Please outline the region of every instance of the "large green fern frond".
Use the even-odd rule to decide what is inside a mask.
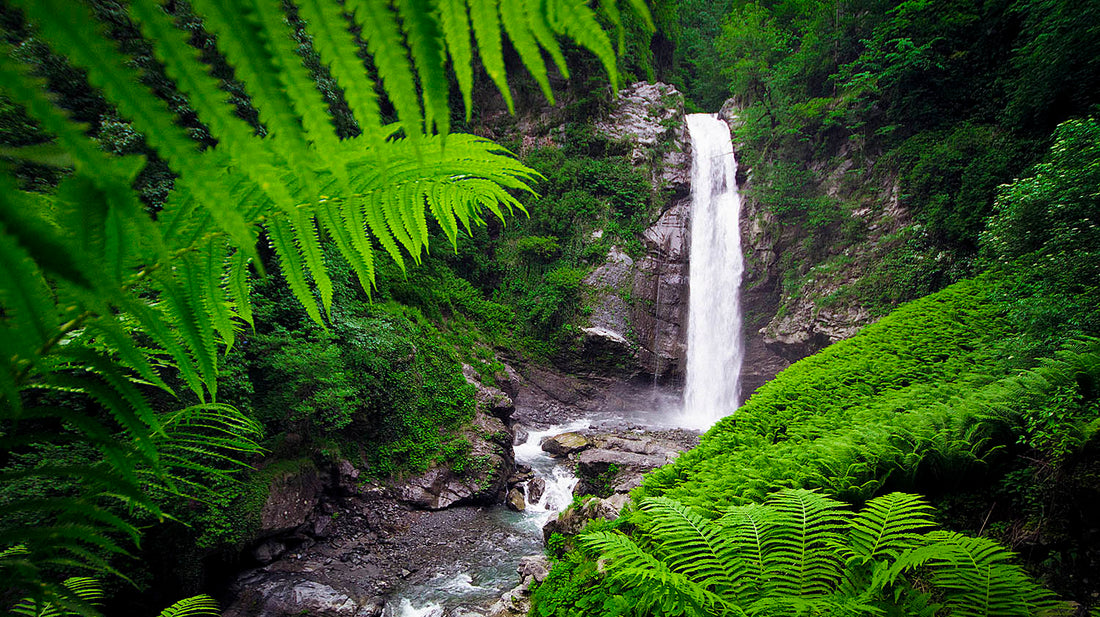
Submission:
[[[765,504],[776,513],[762,533],[764,553],[764,587],[766,593],[799,597],[825,596],[829,594],[841,577],[842,563],[834,548],[842,542],[841,532],[846,528],[847,513],[841,503],[805,489],[784,489],[774,494]]]
[[[721,527],[678,502],[664,497],[658,497],[644,501],[640,508],[647,516],[642,525],[648,534],[654,538],[662,559],[672,570],[683,574],[704,588],[721,596],[730,595],[737,586],[736,579],[742,575],[743,566],[739,564],[739,546],[728,540]]]
[[[1011,563],[1015,556],[1005,548],[987,538],[974,538],[948,531],[934,531],[926,534],[924,544],[901,555],[890,572],[893,576],[919,567],[927,570],[930,581],[943,595],[943,605],[953,615],[964,617],[1004,617],[1070,614],[1068,606],[1056,600],[1051,593],[1035,584],[1020,567]]]
[[[333,297],[320,243],[330,238],[367,288],[374,281],[373,240],[398,262],[419,261],[426,248],[431,215],[455,245],[459,230],[522,207],[511,192],[528,190],[536,174],[492,143],[465,135],[450,135],[444,57],[449,56],[469,113],[475,37],[485,66],[507,96],[500,50],[504,31],[549,96],[540,48],[565,70],[557,35],[565,35],[597,53],[615,83],[613,49],[586,2],[530,0],[503,8],[494,0],[303,0],[297,7],[318,55],[342,89],[363,135],[339,141],[315,83],[291,35],[300,34],[287,24],[289,6],[275,0],[193,0],[193,15],[176,3],[131,2],[127,13],[212,139],[200,143],[190,138],[175,110],[143,83],[144,72],[123,53],[87,5],[66,0],[12,0],[51,49],[81,71],[174,174],[174,188],[154,216],[138,199],[132,184],[146,162],[140,157],[110,157],[55,102],[45,84],[6,54],[0,54],[0,89],[53,136],[73,171],[51,195],[22,194],[8,177],[0,178],[0,346],[0,442],[27,449],[50,427],[63,426],[65,438],[89,446],[94,460],[70,473],[77,487],[55,500],[2,504],[6,512],[37,513],[43,524],[31,530],[0,525],[0,548],[22,542],[31,556],[2,560],[0,570],[13,586],[39,594],[47,565],[88,566],[110,572],[109,555],[123,549],[112,537],[137,537],[134,524],[115,510],[164,516],[152,493],[197,490],[204,474],[224,475],[256,447],[254,428],[216,402],[219,353],[235,342],[236,328],[253,320],[249,299],[250,278],[264,269],[256,245],[265,233],[296,297],[314,320],[322,324]],[[180,23],[184,17],[208,34],[258,114],[258,126],[245,122]],[[174,415],[155,414],[146,397],[150,386],[169,390],[167,372],[180,378],[202,404]],[[38,404],[30,389],[79,397],[90,410]],[[386,125],[376,85],[396,110],[401,125]],[[47,478],[63,470],[45,467],[17,472]]]
[[[221,611],[217,602],[209,596],[203,595],[199,595],[180,600],[167,607],[158,614],[158,617],[201,617],[205,616],[214,617],[221,615]]]
[[[636,608],[639,614],[646,614],[650,608],[659,607],[668,612],[702,617],[719,613],[728,606],[721,598],[684,574],[671,569],[668,565],[643,550],[631,539],[619,532],[593,532],[579,536],[579,542],[588,550],[599,554],[608,574],[639,592]]]
[[[860,557],[867,559],[881,559],[887,557],[894,557],[902,551],[910,549],[917,545],[921,540],[920,532],[934,526],[931,506],[919,496],[901,493],[893,493],[870,500],[850,521],[848,533],[849,545]]]

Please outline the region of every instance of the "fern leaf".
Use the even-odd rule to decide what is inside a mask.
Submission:
[[[396,15],[387,0],[349,0],[346,5],[354,20],[362,29],[361,35],[366,43],[384,88],[408,134],[423,132],[421,109],[413,77],[414,71],[408,60],[406,46],[397,23]]]
[[[305,265],[316,286],[321,298],[323,307],[326,315],[331,315],[331,308],[334,289],[333,284],[325,269],[320,241],[313,218],[307,215],[301,210],[295,210],[290,219],[290,226],[301,254],[305,259]]]
[[[748,504],[731,508],[718,520],[724,540],[734,547],[735,555],[730,561],[731,565],[730,575],[736,583],[732,594],[739,605],[746,605],[760,598],[765,566],[764,545],[764,534],[769,523],[770,509],[758,504]]]
[[[727,541],[725,535],[720,533],[717,525],[699,515],[686,506],[670,499],[659,497],[644,501],[641,508],[649,517],[644,524],[646,531],[655,538],[665,556],[664,560],[672,570],[683,574],[705,588],[721,596],[732,593],[736,586],[733,577],[737,576],[737,558],[736,547]]]
[[[254,328],[254,324],[251,307],[249,281],[250,276],[249,269],[250,258],[242,251],[237,249],[228,259],[227,269],[228,273],[226,282],[228,292],[238,316]]]
[[[60,617],[74,615],[84,615],[95,614],[92,608],[101,604],[105,596],[102,587],[96,579],[89,577],[70,577],[63,582],[63,586],[71,595],[71,599],[61,597],[51,601],[38,601],[28,598],[22,600],[10,609],[12,614],[30,617]]]
[[[892,493],[871,500],[849,523],[848,537],[850,547],[863,557],[871,559],[879,559],[889,556],[895,556],[902,551],[912,548],[920,542],[920,536],[917,532],[934,526],[932,507],[919,496],[900,493]]]
[[[448,83],[443,71],[445,59],[442,41],[443,36],[432,10],[432,6],[429,0],[396,0],[395,4],[400,14],[410,53],[419,78],[422,95],[426,132],[431,133],[433,124],[441,135],[446,135],[450,129],[450,112],[448,102]]]
[[[222,341],[226,343],[227,351],[232,348],[235,340],[234,326],[230,309],[227,302],[226,294],[221,287],[225,265],[225,256],[227,249],[224,242],[213,240],[201,249],[199,257],[202,279],[197,283],[202,286],[203,294],[201,299],[204,306],[211,319],[212,325]]]
[[[399,266],[404,273],[405,265],[395,237],[387,223],[387,217],[383,203],[382,195],[376,191],[358,198],[349,211],[358,230],[362,221],[368,227],[373,235],[378,238],[383,247]]]
[[[120,300],[120,306],[130,315],[137,319],[144,332],[154,340],[159,347],[167,352],[181,376],[192,392],[201,399],[205,396],[204,385],[195,361],[185,348],[178,340],[158,310],[146,304],[141,299],[125,297]]]
[[[6,228],[0,223],[0,307],[2,311],[0,322],[8,332],[12,347],[5,349],[5,355],[18,357],[17,361],[33,362],[40,347],[54,335],[54,325],[48,321],[55,310],[49,287],[35,263],[7,232]]]
[[[287,23],[282,3],[278,0],[251,0],[256,4],[255,14],[270,56],[271,61],[276,68],[276,75],[290,101],[294,115],[300,122],[308,138],[316,143],[335,142],[335,133],[325,104],[317,85],[303,64]]]
[[[665,564],[643,550],[632,540],[619,532],[593,532],[580,535],[577,540],[588,550],[599,553],[610,575],[640,592],[635,607],[641,615],[654,607],[673,608],[681,610],[687,615],[705,616],[713,614],[712,609],[725,606],[720,598],[683,574],[673,571]]]
[[[294,295],[303,306],[311,318],[318,324],[324,323],[308,283],[303,258],[294,242],[294,233],[289,222],[278,216],[272,216],[267,221],[265,226],[268,232],[272,247],[278,256],[283,273]]]
[[[265,35],[254,6],[223,0],[193,0],[192,4],[197,14],[201,16],[206,29],[216,36],[217,47],[234,68],[236,76],[246,85],[252,96],[252,103],[259,113],[260,121],[267,127],[268,135],[292,144],[304,144],[302,128],[294,111],[293,103],[280,82],[279,67],[273,59],[273,52]]]
[[[198,595],[178,601],[167,607],[158,614],[158,617],[200,617],[204,616],[217,617],[221,614],[220,608],[217,602],[209,596],[203,595]]]
[[[1038,586],[1016,565],[1009,563],[1015,555],[993,541],[983,538],[972,538],[950,531],[934,531],[925,535],[925,544],[901,555],[891,570],[894,575],[918,567],[928,569],[932,584],[943,593],[943,605],[954,615],[965,617],[1000,617],[1069,614],[1069,608],[1063,603],[1056,601],[1051,593]]]
[[[531,33],[535,36],[538,42],[549,54],[564,78],[569,79],[569,74],[564,55],[554,35],[546,21],[543,9],[543,0],[522,0],[525,6],[525,13]]]
[[[498,10],[498,0],[468,0],[471,20],[481,60],[486,71],[502,95],[510,113],[514,113],[514,104],[506,78]]]
[[[585,0],[548,0],[553,6],[551,25],[560,33],[568,35],[578,43],[592,52],[598,57],[608,74],[613,91],[618,91],[618,77],[615,53],[605,31],[600,27],[595,14]]]
[[[809,597],[828,595],[841,577],[841,564],[832,547],[842,542],[840,532],[845,526],[845,517],[840,503],[803,489],[784,489],[773,495],[766,504],[775,511],[774,523],[767,527],[763,536],[764,542],[766,589],[777,595]]]
[[[440,16],[440,23],[443,33],[447,51],[451,59],[451,65],[463,99],[466,121],[470,121],[472,109],[473,63],[470,28],[465,0],[434,0]]]
[[[617,0],[600,0],[599,7],[606,17],[608,21],[615,27],[617,42],[615,47],[620,55],[624,52],[625,29],[622,23],[622,16],[617,4]]]
[[[531,31],[525,3],[518,1],[504,1],[500,7],[502,23],[514,47],[519,54],[522,61],[541,88],[546,99],[553,105],[554,100],[542,55],[535,37]]]
[[[165,102],[141,86],[141,75],[126,62],[126,58],[105,38],[88,26],[98,23],[84,5],[63,0],[16,0],[15,4],[37,25],[56,53],[66,57],[69,62],[86,70],[89,82],[103,90],[123,115],[134,123],[135,128],[144,134],[149,144],[158,151],[170,166],[177,161],[188,160],[197,150],[197,145],[176,122],[175,116]]]
[[[369,245],[362,232],[356,234],[347,230],[352,227],[334,200],[323,199],[318,207],[318,221],[336,243],[338,248],[354,271],[363,290],[369,295],[374,285],[374,279],[373,256]],[[358,236],[358,243],[353,235]]]
[[[343,86],[345,99],[364,133],[374,146],[381,144],[379,119],[381,115],[375,90],[375,84],[368,74],[365,66],[358,57],[359,49],[348,29],[348,21],[341,5],[331,0],[303,0],[297,4],[303,19],[309,24],[314,46],[322,61],[328,65],[333,77]]]
[[[646,29],[650,32],[654,32],[656,29],[652,16],[644,0],[630,0],[631,5],[636,15],[637,15],[642,19]]]

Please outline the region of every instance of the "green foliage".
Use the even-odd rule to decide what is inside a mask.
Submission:
[[[714,521],[671,499],[655,498],[643,501],[633,539],[619,532],[584,533],[579,541],[605,564],[606,576],[621,585],[621,604],[630,607],[628,614],[687,615],[786,615],[792,612],[814,614],[935,614],[929,590],[952,615],[994,616],[1068,614],[1069,609],[1029,579],[1020,568],[1008,562],[1014,556],[992,541],[941,531],[922,532],[933,526],[931,507],[913,495],[893,493],[872,500],[854,516],[841,503],[809,491],[785,489],[773,494],[763,505],[749,504],[730,508]]]
[[[1100,183],[1100,122],[1092,117],[1064,122],[1057,128],[1047,161],[1037,165],[1031,177],[1016,180],[998,191],[994,212],[981,238],[985,254],[989,259],[1005,262],[1024,255],[1038,253],[1045,257],[1065,261],[1087,260],[1100,249],[1100,230],[1097,226],[1097,214],[1100,210],[1100,198],[1095,189]]]
[[[160,496],[196,495],[256,451],[259,426],[241,412],[217,402],[219,351],[237,344],[242,323],[254,323],[248,295],[253,270],[263,271],[257,244],[263,235],[296,300],[318,325],[333,313],[334,284],[324,257],[322,239],[332,243],[367,290],[375,281],[374,240],[403,268],[407,257],[418,263],[429,239],[428,212],[451,242],[481,222],[486,211],[500,218],[520,204],[509,191],[528,191],[533,172],[490,142],[449,131],[444,54],[459,66],[458,88],[469,105],[472,82],[468,77],[472,24],[484,65],[507,99],[498,2],[480,2],[303,2],[288,14],[288,4],[267,0],[243,7],[203,0],[167,11],[157,3],[136,1],[112,16],[128,33],[121,49],[94,12],[78,2],[15,1],[49,52],[33,56],[72,67],[70,82],[101,95],[124,123],[98,127],[118,157],[88,136],[79,122],[56,105],[50,87],[13,54],[0,61],[0,86],[9,104],[20,107],[63,152],[72,170],[51,193],[23,193],[6,174],[0,182],[0,341],[6,353],[0,371],[0,438],[6,451],[32,451],[60,440],[92,445],[96,460],[70,469],[49,465],[1,472],[4,485],[34,476],[77,478],[72,491],[44,501],[18,498],[5,503],[0,546],[25,545],[28,553],[3,559],[0,568],[10,588],[44,603],[73,595],[49,576],[49,568],[82,566],[112,573],[107,555],[120,554],[139,534],[135,514],[163,518]],[[554,35],[562,35],[595,52],[616,83],[613,48],[587,3],[560,3],[548,14],[538,2],[525,4],[525,20],[506,19],[505,32],[529,52],[531,37],[555,59],[563,56]],[[147,162],[134,149],[162,162],[173,184],[154,216],[132,188]],[[318,391],[325,426],[339,426],[348,414],[346,393],[330,382]],[[211,42],[216,72],[228,65],[236,81],[224,83],[197,48]],[[323,365],[336,359],[317,337],[310,354]],[[43,392],[62,392],[81,401],[80,405],[56,405]],[[153,404],[178,395],[186,402],[178,413]],[[157,62],[145,71],[130,60],[150,50]],[[8,525],[27,513],[37,515],[41,523],[31,528]],[[546,71],[530,52],[523,58],[537,75]],[[386,125],[382,106],[394,109],[398,122]],[[339,108],[336,92],[342,90],[348,113]],[[370,56],[369,71],[360,54],[364,47]],[[343,120],[333,125],[333,104]]]

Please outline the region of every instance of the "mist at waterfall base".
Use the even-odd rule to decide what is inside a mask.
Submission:
[[[736,182],[736,165],[729,126],[713,114],[689,114],[687,121],[692,147],[692,186],[690,267],[686,373],[683,407],[679,421],[680,426],[705,430],[737,408],[740,395],[740,376],[743,354],[741,329],[740,288],[743,266],[739,225],[740,199]]]

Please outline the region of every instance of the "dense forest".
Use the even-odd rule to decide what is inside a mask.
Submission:
[[[481,504],[500,499],[483,481],[490,458],[469,436],[484,429],[482,390],[506,386],[513,365],[656,385],[661,375],[585,346],[584,327],[596,307],[590,276],[614,255],[640,263],[647,256],[646,233],[673,199],[660,165],[677,145],[658,139],[645,154],[599,130],[623,85],[643,81],[675,84],[681,114],[657,123],[676,132],[683,111],[718,112],[731,122],[747,207],[784,248],[770,267],[779,282],[771,317],[857,306],[868,326],[788,366],[677,460],[646,475],[620,514],[546,541],[553,569],[531,592],[536,615],[1095,615],[1100,607],[1100,196],[1100,4],[1062,0],[653,1],[325,0],[282,1],[6,0],[0,3],[4,51],[0,66],[0,346],[0,604],[18,614],[220,614],[215,598],[261,537],[261,512],[276,480],[354,467],[360,486],[390,486],[435,468],[472,481]],[[482,434],[508,463],[513,435]],[[624,305],[651,302],[620,290]]]

